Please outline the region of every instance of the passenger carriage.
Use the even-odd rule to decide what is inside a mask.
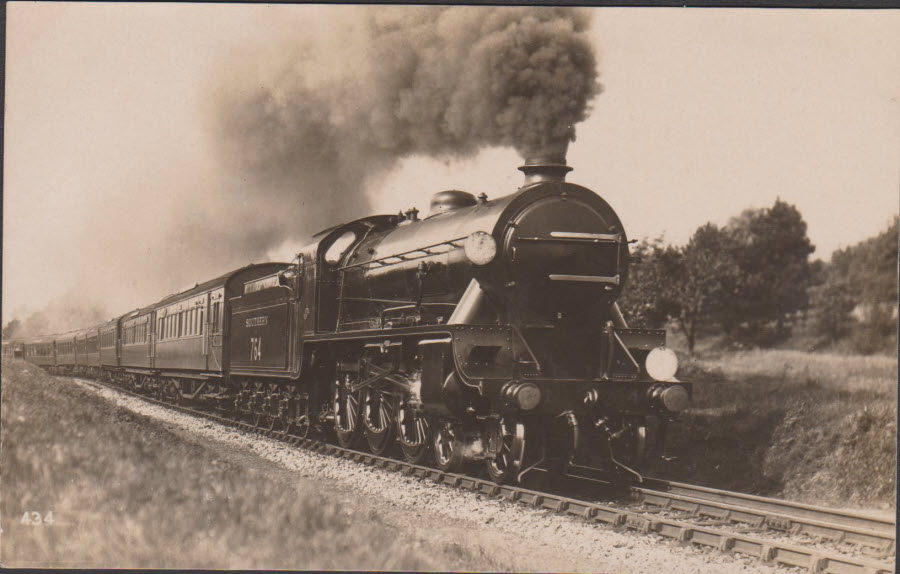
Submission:
[[[99,344],[99,334],[97,326],[75,333],[76,359],[76,365],[75,369],[76,373],[96,376],[99,372],[100,363]]]
[[[31,338],[23,342],[23,352],[25,360],[43,368],[51,369],[55,369],[56,365],[56,354],[54,341],[52,337]]]
[[[61,373],[66,374],[72,374],[76,365],[76,349],[75,332],[72,332],[54,336],[54,341],[56,352],[56,370]]]
[[[98,327],[99,335],[99,341],[98,345],[99,351],[99,362],[102,369],[116,369],[119,365],[119,345],[118,341],[119,335],[119,319],[116,318]]]

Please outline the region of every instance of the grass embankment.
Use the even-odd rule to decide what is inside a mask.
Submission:
[[[894,507],[896,498],[897,360],[890,356],[850,356],[771,350],[713,354],[685,362],[678,377],[695,383],[693,407],[682,417],[682,421],[670,427],[668,454],[679,457],[671,462],[653,462],[647,473],[677,480],[814,503],[850,507]]]
[[[414,570],[451,568],[457,570],[506,569],[482,556],[469,556],[463,548],[426,546],[423,541],[383,526],[366,509],[365,500],[339,505],[329,495],[329,486],[306,481],[288,485],[241,466],[217,459],[212,452],[182,439],[158,422],[122,409],[64,379],[54,379],[35,367],[20,362],[2,365],[2,457],[0,515],[2,522],[2,564],[7,567],[232,568],[270,568]],[[21,523],[24,512],[53,513],[53,524],[29,525]]]

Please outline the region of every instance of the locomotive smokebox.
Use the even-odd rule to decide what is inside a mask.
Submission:
[[[559,149],[555,149],[545,150],[527,158],[524,164],[517,168],[525,174],[525,180],[523,186],[527,186],[541,182],[560,182],[565,181],[566,174],[573,169],[566,164],[566,145]]]

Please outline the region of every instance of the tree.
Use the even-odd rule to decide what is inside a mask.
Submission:
[[[670,317],[678,312],[678,307],[671,284],[674,277],[680,276],[682,263],[681,254],[677,248],[664,245],[660,237],[652,241],[642,240],[631,249],[632,264],[629,273],[628,286],[620,298],[619,303],[625,316],[630,322],[650,328],[658,328],[664,326]]]
[[[728,332],[734,333],[738,327],[745,326],[747,334],[756,335],[767,324],[775,322],[775,337],[782,340],[786,335],[785,322],[789,314],[808,308],[808,291],[813,275],[808,256],[815,250],[808,237],[806,224],[796,207],[778,199],[771,208],[744,211],[740,216],[731,220],[724,230],[730,239],[728,246],[740,270],[740,277],[733,301],[723,319],[723,325]]]
[[[682,251],[683,269],[677,290],[680,310],[675,318],[681,331],[687,336],[689,352],[693,353],[696,339],[697,329],[702,323],[714,321],[730,305],[736,288],[739,271],[737,264],[729,253],[729,237],[710,222],[696,230],[687,245]]]
[[[822,287],[813,291],[817,314],[816,325],[820,334],[834,341],[849,335],[856,351],[868,353],[891,348],[897,329],[897,301],[898,223],[898,218],[894,217],[887,229],[881,233],[857,244],[834,252],[826,270],[827,279]]]
[[[851,313],[857,305],[857,298],[850,282],[839,274],[831,272],[823,284],[815,287],[811,292],[813,306],[816,310],[815,319],[815,328],[817,332],[831,342],[837,341],[845,336],[849,331],[849,327],[852,322]]]
[[[669,319],[674,320],[678,328],[687,338],[689,353],[693,353],[699,327],[714,321],[723,308],[729,303],[737,282],[738,268],[730,254],[729,237],[714,225],[709,223],[697,229],[686,246],[679,248],[662,246],[660,239],[652,243],[642,242],[634,251],[639,261],[631,275],[629,290],[623,300],[623,305],[631,318],[649,326],[657,326]]]
[[[2,339],[7,340],[17,337],[22,327],[21,321],[19,319],[15,318],[10,321],[2,329]]]

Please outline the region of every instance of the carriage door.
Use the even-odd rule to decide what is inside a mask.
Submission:
[[[224,288],[221,288],[207,294],[208,299],[207,303],[205,349],[207,369],[212,370],[222,370],[222,359],[224,303]]]
[[[156,310],[146,315],[147,323],[145,329],[147,338],[149,365],[151,369],[155,367],[157,335],[155,331],[156,322]]]
[[[209,362],[210,345],[208,324],[209,310],[209,294],[208,292],[192,299],[192,308],[197,310],[200,316],[199,321],[201,337],[201,344],[199,364],[199,368],[205,370],[209,369],[210,360]]]

